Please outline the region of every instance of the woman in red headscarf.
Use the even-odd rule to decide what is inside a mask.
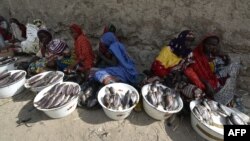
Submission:
[[[73,37],[75,41],[74,43],[74,47],[76,58],[76,62],[69,67],[68,70],[71,70],[77,66],[78,66],[77,69],[78,70],[81,72],[85,73],[85,76],[89,74],[90,69],[94,66],[94,58],[95,58],[94,54],[92,50],[92,47],[87,37],[82,31],[81,27],[79,25],[73,24],[70,26],[70,30]]]
[[[239,62],[235,62],[231,63],[228,56],[223,54],[220,50],[218,46],[220,41],[218,36],[214,35],[209,35],[204,38],[201,42],[195,49],[193,52],[193,56],[195,63],[191,64],[185,71],[185,75],[190,79],[192,83],[205,92],[207,97],[213,99],[222,104],[226,105],[233,99],[236,86],[235,87],[236,78],[239,72],[240,67]]]

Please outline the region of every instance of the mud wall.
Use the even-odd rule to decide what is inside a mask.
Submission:
[[[56,37],[63,38],[72,45],[72,41],[68,31],[68,25],[71,23],[77,23],[81,25],[91,40],[92,44],[96,47],[99,38],[105,24],[112,23],[118,27],[118,34],[122,36],[122,40],[126,45],[131,55],[136,61],[140,69],[149,67],[153,59],[161,47],[182,30],[187,29],[191,29],[195,31],[197,36],[197,42],[202,35],[208,32],[215,32],[222,38],[221,46],[225,52],[232,53],[240,55],[246,69],[244,75],[245,81],[250,81],[250,74],[249,69],[250,59],[249,55],[250,51],[250,0],[218,0],[214,1],[210,0],[127,0],[53,0],[0,0],[0,14],[6,17],[14,16],[24,23],[31,22],[34,18],[39,18],[43,20]]]

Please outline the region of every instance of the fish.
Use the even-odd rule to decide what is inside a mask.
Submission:
[[[63,99],[58,107],[61,106],[65,105],[67,103],[71,96],[69,95],[65,95],[65,98]]]
[[[62,75],[57,75],[53,77],[49,80],[49,82],[47,83],[52,84],[59,81],[61,79]]]
[[[65,94],[60,94],[62,95],[57,96],[53,102],[51,106],[51,107],[55,107],[59,106],[61,102],[62,102],[65,97]]]
[[[110,95],[112,94],[105,94],[103,98],[103,102],[104,106],[107,106],[105,107],[110,108],[111,104],[111,102],[110,97],[111,99]]]
[[[32,85],[38,81],[42,78],[43,78],[43,75],[37,75],[35,76],[34,76],[28,80],[27,81],[28,84],[31,85]]]
[[[226,120],[226,125],[234,125],[230,118],[230,116],[228,116],[224,119]]]
[[[131,94],[131,100],[133,106],[136,102],[137,100],[137,93],[134,91],[132,91]]]
[[[52,87],[49,91],[49,93],[55,93],[58,88],[60,84],[61,83],[58,83]]]
[[[192,111],[193,111],[193,112],[196,116],[198,119],[198,120],[202,121],[203,119],[201,115],[200,111],[197,106],[195,106]]]
[[[207,110],[211,112],[212,111],[210,107],[207,102],[207,99],[204,99],[202,102],[202,103],[207,109]]]
[[[123,96],[122,104],[124,109],[125,109],[129,108],[130,104],[131,96],[129,89],[125,94],[124,98]]]
[[[214,102],[210,101],[212,100],[207,100],[207,103],[212,111],[217,111],[218,109],[218,105]]]
[[[121,101],[120,97],[118,93],[116,93],[114,97],[113,107],[115,110],[119,110],[118,109],[121,105]]]
[[[73,95],[78,95],[80,93],[80,89],[79,86],[73,86]]]
[[[66,95],[71,95],[73,93],[74,87],[70,85],[66,90]]]
[[[243,118],[240,118],[237,114],[231,113],[231,115],[229,117],[233,124],[236,125],[246,125],[246,123],[241,119]]]
[[[110,93],[114,95],[115,93],[115,89],[112,87],[107,88],[109,89]]]
[[[227,110],[224,105],[223,105],[219,103],[218,104],[218,109],[219,111],[227,116],[230,116],[231,115],[231,111]]]
[[[165,109],[168,110],[169,109],[170,111],[172,104],[173,106],[174,99],[172,94],[168,95],[166,95],[165,98],[165,104],[166,102]]]
[[[12,74],[10,72],[6,71],[0,74],[0,80],[4,79],[5,78],[10,76]]]
[[[96,98],[91,98],[91,99],[87,101],[87,107],[90,108],[94,107],[98,102]]]
[[[147,97],[146,97],[149,103],[153,105],[154,106],[156,106],[157,102],[157,99],[152,91],[148,91]]]

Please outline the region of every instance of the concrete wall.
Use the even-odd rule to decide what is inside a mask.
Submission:
[[[128,50],[137,63],[142,68],[149,67],[154,57],[162,46],[184,29],[191,29],[196,32],[198,39],[207,32],[216,32],[222,39],[221,46],[226,52],[239,54],[244,61],[244,65],[248,67],[250,63],[249,59],[250,49],[250,0],[161,0],[0,0],[0,12],[3,16],[8,17],[13,16],[25,23],[31,21],[37,17],[45,21],[48,28],[53,32],[55,36],[65,39],[70,45],[72,40],[69,35],[68,28],[69,24],[74,22],[80,24],[91,39],[93,46],[96,46],[98,39],[102,32],[104,25],[111,22],[119,28],[119,34],[123,36],[123,41],[127,46]],[[249,68],[246,73],[246,76],[250,76]]]

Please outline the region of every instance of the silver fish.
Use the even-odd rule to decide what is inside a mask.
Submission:
[[[61,102],[62,102],[65,97],[65,94],[62,94],[57,97],[55,99],[52,105],[51,106],[51,107],[55,107],[59,106]]]
[[[112,87],[110,87],[108,88],[111,94],[115,94],[115,89]]]
[[[79,95],[80,92],[80,88],[77,86],[73,86],[73,95]]]
[[[131,97],[129,89],[125,94],[122,101],[123,108],[125,109],[129,108],[130,104],[129,101],[130,103]]]
[[[110,94],[106,94],[105,96],[104,94],[103,100],[103,104],[108,108],[110,108],[111,104],[111,102],[110,97],[111,99]]]
[[[38,76],[34,76],[27,81],[30,86],[37,82],[37,81],[41,81],[39,80],[43,78],[43,75],[36,75]]]
[[[200,112],[199,111],[198,107],[195,106],[192,111],[193,111],[193,112],[196,116],[198,119],[198,120],[202,121],[203,119]]]
[[[207,102],[207,99],[204,99],[202,102],[202,103],[207,109],[207,110],[211,112],[211,109]]]
[[[74,87],[71,85],[67,88],[66,93],[67,95],[71,95],[73,93]]]
[[[152,91],[148,91],[147,97],[146,97],[149,102],[150,103],[154,106],[156,106],[157,102],[157,100],[153,92]]]
[[[131,95],[132,106],[133,105],[136,103],[137,99],[137,95],[135,91],[132,91],[130,95]]]
[[[166,103],[165,108],[166,110],[170,110],[172,105],[173,105],[174,99],[173,95],[171,93],[170,95],[166,95],[164,101],[165,99],[165,105]]]
[[[47,83],[52,84],[56,82],[60,80],[59,79],[63,78],[62,77],[61,75],[57,75],[53,77],[49,80],[49,82]]]
[[[61,83],[58,83],[52,87],[49,91],[49,93],[56,93],[56,91],[58,88],[60,84]]]
[[[218,107],[221,112],[226,115],[229,116],[231,115],[231,111],[227,110],[224,105],[223,105],[219,103],[218,102]]]
[[[246,124],[237,114],[231,113],[231,115],[229,117],[233,124],[236,125],[246,125]]]
[[[114,99],[113,106],[115,110],[119,110],[118,109],[121,105],[121,100],[119,94],[116,93],[114,97]]]
[[[105,90],[105,94],[106,94],[110,95],[111,93],[108,87],[106,87]]]
[[[11,74],[12,73],[6,71],[0,74],[0,80],[4,79],[5,78],[10,76]]]
[[[67,103],[71,96],[70,95],[66,95],[64,99],[62,101],[59,106],[65,105]]]
[[[234,125],[233,122],[232,122],[230,117],[228,115],[225,119],[226,121],[226,125]]]
[[[94,107],[98,102],[96,98],[92,98],[94,99],[89,99],[87,102],[87,107],[90,108]]]
[[[218,106],[214,101],[213,103],[210,99],[210,101],[207,101],[207,103],[212,111],[217,111],[218,110]]]

